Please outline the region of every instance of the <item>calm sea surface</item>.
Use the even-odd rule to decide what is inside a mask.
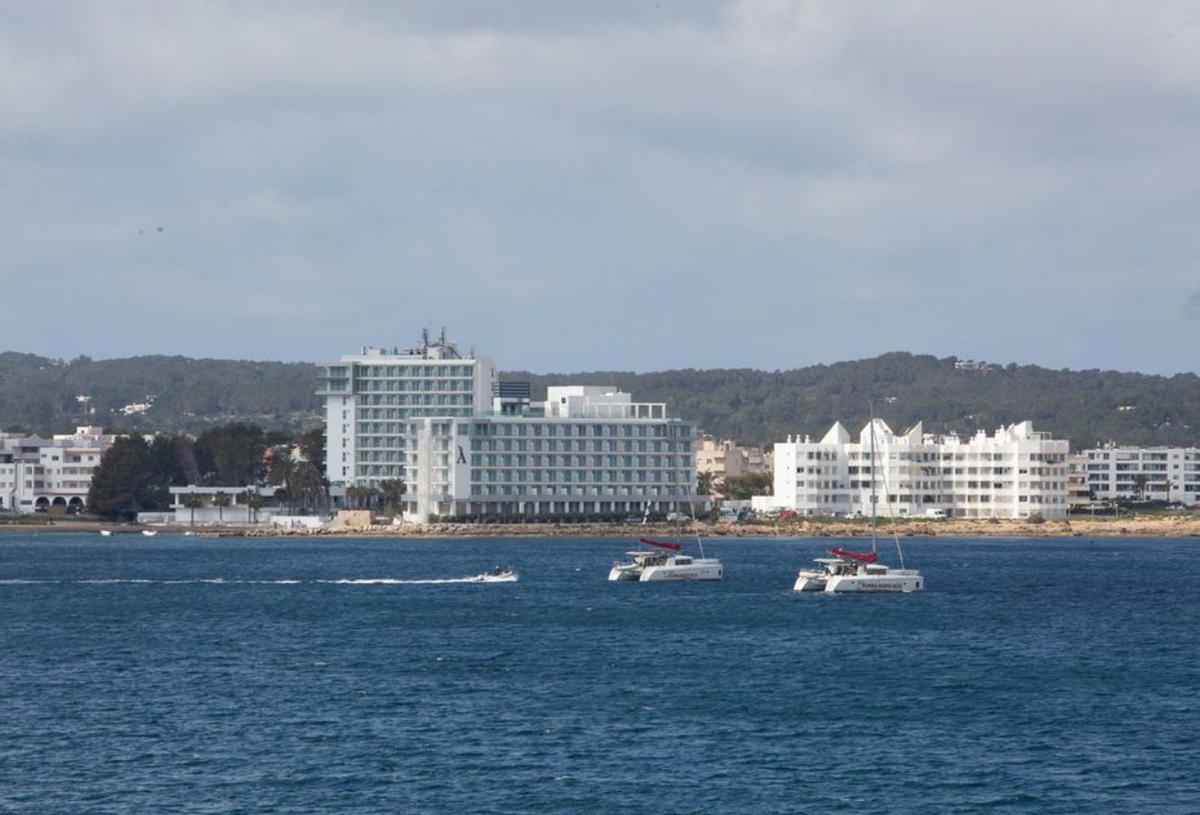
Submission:
[[[908,563],[926,571],[928,591],[908,596],[800,596],[789,591],[794,571],[825,548],[820,540],[714,541],[707,548],[727,563],[723,584],[607,584],[607,568],[630,544],[617,540],[281,540],[0,535],[0,813],[786,812],[1200,812],[1200,540],[919,540],[906,545]],[[403,583],[468,576],[501,563],[520,569],[519,584]]]

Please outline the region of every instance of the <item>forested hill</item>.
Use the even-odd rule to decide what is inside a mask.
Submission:
[[[871,359],[773,372],[750,370],[682,370],[650,373],[602,372],[539,375],[508,371],[502,379],[532,381],[535,398],[543,398],[546,385],[570,383],[620,386],[640,401],[666,402],[670,412],[696,421],[707,433],[762,445],[795,434],[820,435],[838,418],[854,432],[865,423],[872,400],[878,415],[899,430],[922,419],[927,430],[971,432],[1029,418],[1039,428],[1070,439],[1074,448],[1114,439],[1125,443],[1200,445],[1200,378],[1191,373],[1167,377],[1105,371],[1058,371],[1032,366],[989,367],[985,370],[956,370],[955,359],[892,353]],[[55,433],[89,422],[115,428],[196,432],[213,425],[236,420],[252,422],[265,428],[306,429],[321,423],[317,370],[312,364],[221,360],[152,356],[107,360],[54,360],[27,354],[0,353],[0,426]]]
[[[43,432],[63,432],[80,423],[127,429],[199,432],[210,426],[236,420],[251,421],[266,428],[305,429],[320,423],[317,370],[313,364],[201,359],[172,356],[146,356],[96,361],[86,357],[66,361],[10,352],[0,354],[0,428],[16,427]]]
[[[821,436],[835,420],[841,420],[854,435],[867,423],[871,401],[877,414],[898,431],[923,420],[926,432],[992,430],[999,425],[1031,418],[1035,427],[1072,440],[1072,450],[1110,440],[1134,444],[1200,445],[1200,377],[1190,373],[1168,377],[1094,370],[1082,371],[1052,370],[1035,366],[995,366],[980,370],[956,370],[955,359],[892,352],[875,358],[772,372],[747,369],[670,371],[653,373],[607,372],[537,375],[511,372],[504,379],[528,379],[534,386],[534,398],[543,398],[545,385],[567,383],[615,385],[633,394],[635,401],[666,402],[670,413],[691,419],[713,435],[762,445],[794,434]]]

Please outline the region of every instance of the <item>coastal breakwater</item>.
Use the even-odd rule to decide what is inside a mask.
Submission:
[[[1104,519],[1080,518],[1033,523],[1016,520],[952,519],[938,520],[911,519],[881,524],[877,534],[884,538],[895,534],[905,537],[1200,537],[1200,515],[1189,514],[1184,516]],[[253,536],[297,535],[302,536],[468,537],[563,537],[596,538],[673,537],[681,532],[671,525],[629,525],[606,523],[555,524],[469,524],[436,523],[430,524],[372,525],[314,530],[250,530],[230,534]],[[745,537],[804,537],[863,538],[871,535],[869,521],[815,520],[798,519],[773,523],[704,523],[683,525],[682,534],[692,536],[732,538]]]
[[[435,538],[502,537],[607,538],[674,537],[681,531],[668,524],[630,525],[615,523],[491,523],[373,524],[345,523],[314,529],[270,527],[178,525],[154,527],[164,534],[190,532],[207,537],[346,537]],[[1200,538],[1200,512],[1174,515],[1136,516],[1112,518],[1077,517],[1033,523],[1020,520],[955,519],[903,519],[881,522],[877,534],[881,537],[947,537],[968,538],[1009,537],[1033,538],[1040,537],[1135,537]],[[810,519],[798,518],[766,523],[686,523],[682,529],[683,536],[734,538],[792,537],[861,538],[871,536],[868,520]],[[118,534],[137,534],[148,526],[120,525],[96,521],[65,520],[0,524],[0,533],[74,532],[95,534],[103,528]]]

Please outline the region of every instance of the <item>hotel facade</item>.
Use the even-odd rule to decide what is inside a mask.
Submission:
[[[791,438],[774,446],[774,495],[754,498],[755,509],[791,510],[804,515],[870,515],[873,484],[880,516],[935,516],[981,518],[1065,517],[1068,509],[1067,441],[1034,431],[1030,421],[1003,427],[990,436],[981,431],[971,438],[924,433],[921,423],[898,435],[882,420],[874,419],[874,452],[872,456],[872,422],[863,427],[855,440],[839,421],[819,440]]]
[[[545,402],[532,402],[526,383],[498,383],[495,362],[489,357],[461,353],[442,336],[409,350],[369,348],[324,366],[327,443],[327,480],[336,485],[376,486],[385,479],[403,479],[407,487],[402,509],[406,520],[484,516],[549,518],[568,515],[689,511],[696,474],[693,449],[695,425],[668,415],[665,403],[635,403],[630,395],[610,387],[578,386],[549,387]]]

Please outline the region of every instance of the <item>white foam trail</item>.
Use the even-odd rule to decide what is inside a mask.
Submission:
[[[304,582],[296,579],[264,580],[248,579],[205,578],[185,579],[143,579],[121,578],[92,578],[88,579],[0,579],[0,585],[64,584],[85,585],[117,585],[126,584],[149,585],[218,584],[296,585]]]
[[[216,578],[160,579],[108,578],[69,579],[0,579],[0,585],[32,585],[55,584],[87,585],[269,585],[331,584],[342,585],[424,585],[447,584],[474,584],[505,581],[484,581],[476,577],[430,579],[366,578],[317,579],[311,580],[287,579],[238,579]]]
[[[97,585],[120,584],[148,584],[156,582],[166,582],[164,581],[154,581],[147,579],[79,579],[81,580],[70,581],[78,584]]]
[[[322,583],[348,585],[413,585],[446,584],[477,583],[484,582],[472,576],[471,578],[427,579],[364,578],[355,578],[320,580],[313,582]]]

